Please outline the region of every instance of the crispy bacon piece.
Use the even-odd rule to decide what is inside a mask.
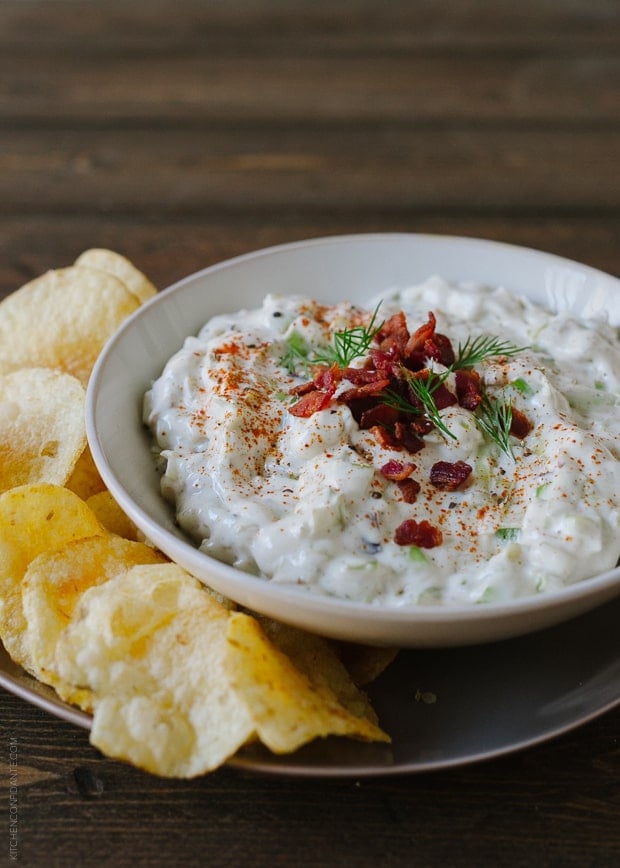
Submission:
[[[406,318],[403,311],[399,311],[387,320],[382,326],[376,334],[375,339],[380,349],[384,351],[396,348],[402,355],[409,340],[410,336],[406,321]]]
[[[525,414],[513,406],[512,409],[512,417],[510,430],[510,434],[520,439],[524,439],[529,434],[533,427],[532,424]]]
[[[360,386],[356,386],[341,393],[338,397],[339,403],[348,403],[352,401],[363,399],[369,397],[376,397],[385,389],[390,385],[391,379],[378,379]]]
[[[343,371],[335,362],[331,367],[321,366],[315,374],[313,381],[316,388],[325,391],[329,391],[333,392],[342,378]]]
[[[455,354],[450,339],[446,336],[440,333],[435,333],[432,337],[426,340],[424,344],[424,352],[427,358],[430,358],[438,362],[447,367],[453,364],[455,360]]]
[[[419,523],[412,519],[407,519],[398,526],[395,532],[394,540],[397,545],[416,545],[422,548],[432,548],[441,545],[443,539],[441,530],[431,525],[428,521],[424,520]]]
[[[451,491],[455,490],[465,482],[473,470],[470,465],[460,460],[455,462],[438,461],[432,467],[430,473],[430,481],[438,489]]]
[[[417,467],[413,464],[408,462],[404,463],[395,460],[391,460],[381,467],[381,472],[383,476],[392,481],[397,481],[406,480]]]
[[[316,390],[316,386],[312,380],[304,383],[290,388],[288,394],[300,396]]]
[[[411,478],[407,478],[396,482],[401,494],[403,501],[409,504],[414,503],[421,488],[420,484],[415,480]]]
[[[482,399],[482,389],[480,376],[476,371],[470,370],[456,370],[455,375],[456,395],[460,406],[471,411],[476,410]]]
[[[349,367],[342,370],[342,378],[357,386],[376,381],[378,378],[378,374],[376,370],[374,370],[363,368],[353,368]]]
[[[385,350],[371,348],[367,362],[376,373],[374,377],[387,378],[397,376],[401,359],[400,354],[395,346]]]
[[[399,410],[389,405],[379,403],[363,411],[360,417],[359,422],[361,429],[368,429],[376,425],[381,425],[389,427],[393,426],[399,417]]]
[[[404,352],[405,357],[409,357],[413,353],[425,350],[424,349],[425,342],[433,338],[435,332],[436,320],[435,316],[433,312],[429,312],[428,317],[428,321],[422,325],[412,334],[407,343]]]
[[[294,405],[289,408],[289,413],[297,417],[308,418],[316,412],[325,408],[330,402],[332,395],[330,392],[325,392],[318,390],[304,394]]]
[[[403,445],[398,442],[387,429],[379,425],[374,425],[368,429],[373,435],[379,444],[380,446],[394,450],[399,450],[403,449]]]
[[[441,383],[438,387],[436,387],[432,393],[433,399],[438,410],[444,409],[457,403],[457,398],[448,388],[445,383]]]
[[[396,422],[394,426],[394,437],[397,443],[409,451],[414,454],[424,448],[425,444],[412,427],[410,423]]]

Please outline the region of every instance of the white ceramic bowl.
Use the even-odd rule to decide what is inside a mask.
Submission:
[[[411,285],[437,273],[452,281],[473,281],[504,286],[557,310],[567,308],[585,316],[607,311],[611,321],[620,325],[620,280],[583,265],[542,252],[476,239],[400,234],[377,234],[318,239],[266,249],[224,262],[190,276],[162,292],[134,314],[108,343],[93,372],[87,395],[87,426],[89,443],[98,469],[115,498],[146,536],[175,561],[209,585],[243,605],[273,617],[325,635],[353,641],[415,647],[436,647],[489,641],[522,634],[563,621],[605,602],[620,592],[620,568],[553,592],[504,604],[391,609],[329,598],[275,584],[239,571],[202,554],[175,525],[172,509],[161,497],[148,433],[140,421],[143,395],[171,355],[214,314],[259,306],[266,292],[307,295],[328,302],[346,299],[359,303],[389,287]]]

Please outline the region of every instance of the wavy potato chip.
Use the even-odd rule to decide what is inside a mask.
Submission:
[[[129,761],[146,770],[164,776],[192,777],[218,767],[253,735],[253,725],[245,705],[231,687],[224,668],[228,645],[226,636],[229,613],[197,581],[174,563],[156,566],[139,566],[85,593],[74,618],[59,639],[56,649],[56,669],[63,681],[92,690],[94,714],[90,741],[107,755]]]
[[[358,686],[368,685],[377,679],[381,674],[394,660],[398,654],[398,649],[385,647],[360,645],[359,644],[342,642],[337,644],[337,654],[349,673],[354,683]]]
[[[61,696],[84,707],[84,699],[76,700],[72,691],[60,683],[54,668],[56,644],[60,635],[72,618],[81,597],[90,588],[100,585],[136,565],[165,563],[166,559],[162,554],[142,543],[128,540],[110,533],[75,540],[52,552],[43,552],[30,562],[22,581],[22,603],[26,624],[25,642],[29,653],[32,668],[39,679],[55,687]]]
[[[77,461],[72,473],[65,485],[82,499],[87,500],[91,497],[101,492],[106,490],[105,484],[102,479],[93,460],[89,446],[87,444]]]
[[[26,642],[26,624],[22,603],[22,581],[29,564],[41,553],[55,550],[72,540],[96,535],[105,532],[94,514],[83,501],[65,488],[48,484],[20,486],[0,494],[0,637],[8,654],[19,664],[32,671],[32,663]]]
[[[78,379],[62,372],[44,368],[28,368],[0,376],[0,492],[22,485],[46,482],[61,485],[69,478],[86,443],[85,423],[84,419],[85,391]]]
[[[227,671],[234,688],[246,703],[261,741],[275,753],[291,752],[313,739],[330,735],[342,735],[367,740],[389,742],[389,736],[380,729],[367,699],[354,685],[345,669],[327,644],[308,634],[292,644],[298,652],[293,661],[270,642],[257,620],[241,612],[230,614],[228,634],[229,651],[226,660]],[[283,643],[290,648],[290,637]]]
[[[86,503],[92,510],[102,525],[110,532],[128,540],[144,542],[141,533],[134,523],[122,510],[108,490],[104,490],[87,498]]]
[[[145,302],[157,293],[157,290],[150,280],[125,257],[114,251],[101,248],[92,248],[83,252],[75,262],[76,266],[99,269],[113,275],[123,282],[131,292],[135,294],[141,302]]]
[[[118,278],[104,271],[77,266],[49,271],[25,285],[0,302],[0,372],[6,373],[23,367],[44,367],[55,368],[73,375],[86,385],[96,358],[105,343],[127,316],[139,307],[141,301]]]

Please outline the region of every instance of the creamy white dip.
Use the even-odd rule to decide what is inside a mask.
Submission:
[[[424,437],[425,447],[412,455],[380,442],[371,430],[361,430],[348,405],[336,399],[351,383],[343,380],[326,407],[303,419],[289,412],[297,399],[288,390],[313,378],[290,347],[305,350],[333,343],[333,333],[360,321],[360,310],[344,304],[332,308],[304,298],[267,296],[260,309],[215,317],[172,358],[145,397],[144,418],[153,433],[162,473],[161,491],[175,506],[178,523],[209,555],[274,582],[299,585],[326,595],[387,606],[496,602],[557,589],[615,566],[620,554],[620,345],[616,331],[604,322],[578,320],[568,313],[554,314],[503,289],[451,285],[436,276],[417,286],[390,291],[367,303],[366,323],[380,300],[379,321],[403,310],[412,333],[434,312],[438,331],[450,338],[454,347],[478,336],[491,335],[525,349],[511,356],[494,356],[475,364],[487,395],[523,412],[533,429],[524,438],[510,437],[510,450],[504,451],[478,426],[473,412],[456,404],[439,411],[451,437],[435,428]],[[432,547],[397,544],[394,530],[408,520],[425,521],[441,532],[441,543]],[[472,469],[469,478],[455,490],[440,490],[430,482],[431,467],[439,461],[468,463]],[[413,504],[405,502],[397,485],[380,471],[390,461],[413,463],[420,490]],[[437,362],[428,362],[434,371],[446,374],[445,386],[453,388],[455,375]],[[350,363],[362,367],[364,357]]]

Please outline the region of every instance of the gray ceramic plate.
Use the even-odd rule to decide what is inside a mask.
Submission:
[[[290,756],[278,757],[259,747],[246,748],[229,764],[256,771],[309,776],[362,776],[430,771],[488,759],[538,744],[574,728],[620,705],[620,649],[616,632],[620,617],[620,597],[589,613],[564,624],[517,639],[462,648],[402,651],[396,661],[368,690],[383,726],[393,737],[391,746],[374,746],[336,738],[316,742]],[[33,680],[10,661],[0,645],[0,686],[61,718],[88,729],[91,718],[59,700],[51,690]]]

